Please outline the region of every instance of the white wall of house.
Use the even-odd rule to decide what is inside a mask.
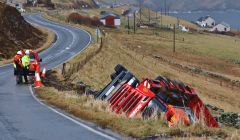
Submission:
[[[196,22],[199,26],[204,27],[214,27],[216,24],[215,20],[213,18],[209,17],[208,18],[202,21],[198,21]]]
[[[120,26],[121,24],[121,20],[119,19],[114,19],[114,22],[115,26]],[[101,19],[100,22],[104,23],[102,24],[105,25],[106,25],[106,20],[105,19]]]
[[[115,26],[120,26],[121,24],[121,20],[120,19],[116,19],[114,20]]]
[[[207,27],[213,27],[217,24],[215,24],[215,20],[213,18],[209,17],[205,20],[205,22]]]
[[[223,24],[219,24],[215,26],[209,31],[213,31],[212,32],[214,31],[223,32],[228,32],[232,29],[229,27],[223,25]]]
[[[106,25],[106,20],[105,19],[101,19],[100,22],[104,23],[102,24],[105,25]]]

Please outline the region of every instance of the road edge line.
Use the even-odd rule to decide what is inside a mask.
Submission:
[[[64,114],[49,106],[40,101],[34,94],[32,86],[29,86],[29,90],[30,90],[32,96],[38,103],[47,108],[53,112],[59,115],[72,122],[78,125],[83,127],[88,130],[94,133],[110,140],[116,140],[116,138],[110,136],[94,129],[74,119]]]

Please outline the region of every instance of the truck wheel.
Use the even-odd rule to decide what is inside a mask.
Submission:
[[[123,71],[127,71],[127,69],[123,66],[120,64],[118,64],[114,69],[116,72],[116,74],[119,74]]]
[[[116,73],[112,73],[110,77],[111,77],[111,80],[114,80],[117,76],[117,74]]]

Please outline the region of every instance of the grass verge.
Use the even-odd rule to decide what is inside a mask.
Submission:
[[[66,92],[60,92],[53,88],[43,87],[36,89],[37,96],[42,99],[47,103],[59,108],[75,116],[85,120],[94,122],[103,128],[108,128],[123,135],[129,136],[137,138],[143,138],[147,136],[160,135],[164,134],[169,137],[175,138],[182,137],[188,138],[192,137],[205,138],[205,137],[210,138],[224,138],[222,139],[233,137],[231,136],[237,137],[231,133],[232,129],[216,129],[206,128],[198,124],[188,127],[179,126],[175,128],[168,128],[166,124],[162,113],[161,119],[152,118],[148,120],[142,120],[139,115],[135,118],[130,119],[125,117],[125,115],[117,115],[111,112],[108,106],[108,103],[103,101],[97,101],[91,96],[82,95],[80,96],[76,94],[76,93],[72,91]]]

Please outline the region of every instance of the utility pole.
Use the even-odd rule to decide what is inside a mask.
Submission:
[[[167,6],[167,15],[170,15],[170,6]]]
[[[174,23],[173,32],[173,52],[174,54],[176,50],[175,49],[176,45],[175,47],[176,43],[175,41],[176,39],[176,25]]]
[[[139,4],[140,14],[140,23],[142,19],[142,4],[141,0],[139,0]]]
[[[150,9],[151,8],[148,8],[149,20],[149,25],[151,21]]]
[[[155,14],[156,16],[156,23],[158,19],[158,13],[157,10]]]
[[[160,21],[161,23],[160,22],[161,25],[161,29],[162,27],[162,22],[163,18],[162,17],[163,9],[161,7],[161,9]]]
[[[129,19],[129,15],[127,16],[128,20],[128,34],[130,34],[130,26]]]
[[[177,27],[179,27],[180,23],[180,21],[178,17],[177,18]]]
[[[166,16],[166,9],[167,11],[166,6],[166,0],[164,0],[164,12]]]
[[[136,32],[136,12],[134,12],[134,35]]]

